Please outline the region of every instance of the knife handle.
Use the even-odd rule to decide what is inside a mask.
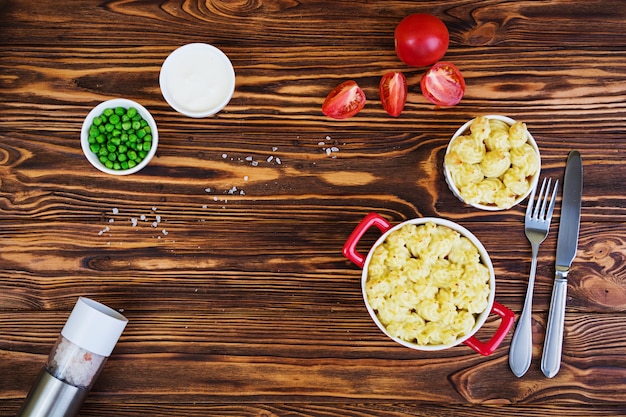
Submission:
[[[546,377],[551,378],[557,374],[560,368],[562,351],[563,335],[567,288],[567,281],[558,270],[557,276],[554,282],[545,338],[541,364],[541,369]]]

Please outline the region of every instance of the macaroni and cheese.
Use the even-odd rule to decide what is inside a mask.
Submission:
[[[451,178],[463,200],[469,204],[489,205],[504,209],[512,207],[518,198],[526,194],[532,186],[532,177],[540,170],[540,160],[537,150],[528,142],[528,132],[524,123],[516,122],[510,126],[501,120],[479,116],[472,121],[468,132],[453,139],[445,158],[445,163]]]
[[[390,233],[382,244],[374,249],[369,263],[365,290],[369,304],[390,336],[421,345],[435,345],[450,344],[471,332],[476,323],[476,317],[488,308],[490,291],[490,271],[481,261],[479,250],[470,240],[451,228],[429,222],[420,225],[408,224]]]

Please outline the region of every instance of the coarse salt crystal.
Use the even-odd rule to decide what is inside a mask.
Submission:
[[[201,207],[204,209],[208,208],[209,207],[205,204]]]
[[[239,194],[243,196],[244,194],[245,196],[245,194],[244,190],[240,190],[240,193]]]
[[[253,159],[253,157],[251,156],[249,156],[244,159],[247,161],[252,161]]]
[[[214,201],[218,201],[218,197],[216,196],[214,196],[213,199]]]
[[[158,223],[155,221],[150,225],[155,228],[158,226]]]
[[[268,163],[272,161],[274,157],[273,156],[269,156],[267,159],[267,161]]]
[[[108,221],[109,223],[113,223],[114,221],[113,217],[112,219],[111,217]]]
[[[168,235],[168,231],[167,233],[166,229],[163,229],[162,231],[163,235]]]
[[[140,218],[143,222],[144,221],[146,220],[146,217],[143,213],[141,216],[140,214]]]
[[[278,147],[272,147],[272,151],[274,152],[278,150]]]
[[[339,150],[339,148],[335,147],[331,147],[331,151],[334,152],[338,152]]]
[[[227,158],[227,154],[225,152],[223,155],[222,153],[222,158],[225,159]]]
[[[137,218],[131,218],[130,220],[133,227],[137,226]]]
[[[276,163],[280,165],[281,163],[282,165],[281,159],[278,157],[275,158]]]
[[[248,181],[249,177],[247,175],[243,177],[244,181]]]
[[[258,161],[252,161],[252,166],[258,166]]]
[[[152,207],[152,211],[156,212],[157,210],[157,208],[156,207]]]
[[[205,188],[205,192],[210,193],[211,192],[211,188]]]
[[[323,141],[321,141],[319,142],[318,143],[319,146],[324,146],[325,144],[325,142]]]
[[[326,151],[325,149],[326,154],[330,156],[332,151],[331,150],[330,148],[326,148]]]
[[[112,213],[116,215],[117,214],[119,213],[119,209],[117,208],[113,208],[112,211]]]

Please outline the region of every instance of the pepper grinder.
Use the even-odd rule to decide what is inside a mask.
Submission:
[[[104,305],[85,297],[80,297],[65,324],[36,382],[31,389],[21,410],[17,417],[70,417],[78,415],[79,410],[87,395],[122,333],[128,321],[123,315]]]

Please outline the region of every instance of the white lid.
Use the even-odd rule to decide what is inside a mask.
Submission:
[[[70,315],[61,333],[64,337],[73,343],[91,352],[105,357],[109,357],[112,351],[123,331],[128,321],[123,315],[112,309],[102,304],[85,297],[80,297]]]

